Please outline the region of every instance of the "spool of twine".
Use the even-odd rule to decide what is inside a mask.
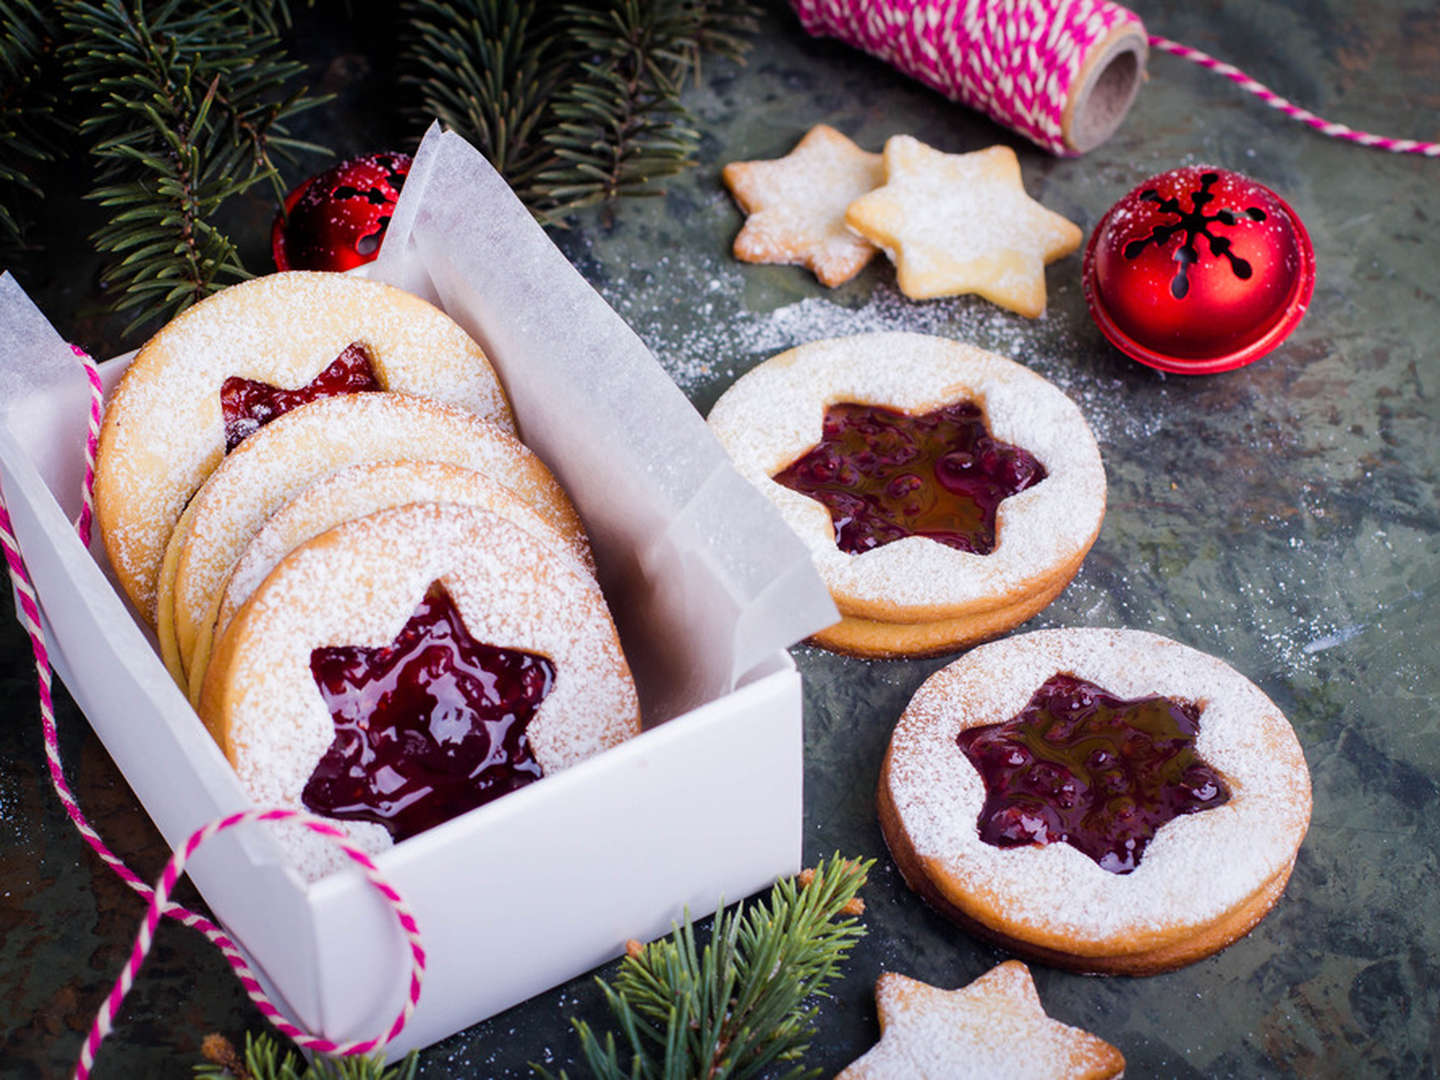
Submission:
[[[887,62],[946,96],[978,110],[1057,155],[1075,155],[1091,150],[1109,138],[1122,122],[1143,80],[1148,49],[1146,32],[1137,14],[1108,0],[791,0],[805,30],[816,36],[833,36]]]
[[[1236,68],[1201,51],[1160,36],[1148,35],[1137,14],[1109,0],[790,0],[804,28],[814,36],[833,36],[886,62],[950,98],[978,110],[1056,155],[1071,156],[1090,151],[1108,139],[1123,121],[1144,78],[1148,47],[1179,56],[1225,77],[1272,108],[1329,137],[1378,150],[1440,158],[1440,143],[1376,134],[1327,119],[1293,103]]]

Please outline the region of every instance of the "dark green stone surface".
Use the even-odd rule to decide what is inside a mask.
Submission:
[[[1118,625],[1153,630],[1224,658],[1259,684],[1291,718],[1313,772],[1314,819],[1286,896],[1252,934],[1219,955],[1176,973],[1145,979],[1091,979],[1036,967],[1040,993],[1050,1014],[1098,1033],[1124,1050],[1130,1077],[1433,1076],[1440,1058],[1440,905],[1436,899],[1440,745],[1434,701],[1440,686],[1432,605],[1440,596],[1437,498],[1440,162],[1361,150],[1311,133],[1194,65],[1159,55],[1129,119],[1110,142],[1081,160],[1059,161],[838,43],[808,40],[781,7],[768,22],[748,67],[714,64],[691,97],[704,139],[702,168],[672,185],[668,197],[585,213],[558,242],[645,339],[703,412],[740,372],[783,347],[824,335],[882,328],[923,330],[973,341],[1025,362],[1074,395],[1099,437],[1111,487],[1105,528],[1074,584],[1030,626]],[[1076,256],[1049,268],[1050,310],[1032,323],[973,298],[913,304],[898,296],[884,260],[832,292],[799,268],[742,266],[727,254],[741,217],[717,180],[723,162],[778,156],[821,120],[877,150],[887,135],[906,131],[948,152],[1014,144],[1031,194],[1089,230],[1113,201],[1150,173],[1198,161],[1242,170],[1271,186],[1297,210],[1314,238],[1319,276],[1311,311],[1287,345],[1250,368],[1208,378],[1163,377],[1111,351],[1086,316]],[[48,787],[26,643],[8,621],[0,643],[0,1075],[31,1078],[68,1072],[89,1022],[128,952],[141,905],[83,846]],[[915,687],[942,662],[863,662],[796,648],[806,687],[806,856],[839,850],[880,860],[866,893],[868,935],[820,1016],[812,1063],[832,1074],[875,1041],[872,983],[882,969],[957,987],[1004,957],[954,929],[907,890],[888,860],[871,805],[888,733]],[[1202,0],[1188,5],[1135,4],[1152,30],[1215,53],[1324,115],[1391,134],[1440,139],[1440,15],[1432,3]],[[167,925],[100,1058],[98,1077],[187,1076],[202,1035],[264,1026],[217,955],[195,934]],[[574,1066],[578,1046],[565,1017],[605,1021],[594,983],[583,978],[449,1039],[421,1056],[423,1078],[525,1076],[528,1062]],[[342,152],[400,144],[408,135],[391,113],[385,38],[361,26],[327,30],[316,13],[306,49],[341,97],[322,125]],[[147,877],[159,872],[165,851],[74,706],[62,700],[59,725],[68,772],[93,823]],[[98,317],[83,220],[58,220],[49,251],[14,269],[64,333],[104,353],[122,343]],[[254,248],[263,250],[264,206],[254,205]]]

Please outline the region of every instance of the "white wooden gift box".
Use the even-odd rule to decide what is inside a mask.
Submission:
[[[607,593],[641,692],[647,731],[627,744],[408,840],[377,860],[417,916],[429,961],[419,1009],[390,1052],[426,1045],[616,957],[627,939],[658,937],[687,909],[697,917],[797,870],[802,850],[801,683],[783,648],[836,617],[801,545],[729,465],[703,423],[641,343],[563,258],[482,158],[458,137],[432,130],[423,144],[373,274],[438,301],[483,344],[506,385],[524,439],[559,476],[587,521]],[[87,552],[70,524],[79,509],[88,403],[87,382],[69,349],[8,275],[0,279],[0,484],[39,594],[55,667],[167,842],[174,846],[207,821],[249,805],[233,772],[158,659],[153,637],[116,592],[98,542]],[[261,827],[246,827],[211,840],[189,869],[207,903],[300,1026],[333,1039],[365,1038],[381,1031],[404,1002],[407,955],[390,911],[356,871],[305,884]],[[130,360],[127,355],[101,365],[108,391]]]

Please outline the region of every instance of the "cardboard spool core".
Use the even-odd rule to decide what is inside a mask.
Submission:
[[[1147,33],[1139,22],[1130,22],[1116,27],[1091,50],[1075,81],[1062,118],[1062,135],[1067,146],[1076,154],[1088,152],[1107,140],[1117,129],[1129,110],[1144,79],[1148,47]]]

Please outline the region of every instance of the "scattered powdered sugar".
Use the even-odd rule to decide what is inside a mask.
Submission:
[[[1156,635],[1129,630],[1070,629],[1037,631],[979,647],[931,677],[916,693],[891,738],[888,790],[902,826],[937,887],[959,907],[1007,935],[1064,951],[1082,952],[1085,947],[1131,952],[1186,938],[1225,916],[1290,865],[1308,825],[1311,803],[1309,776],[1298,741],[1282,714],[1259,689],[1222,661]],[[1004,849],[981,842],[976,825],[985,796],[984,782],[954,741],[961,729],[1013,719],[1043,682],[1058,672],[1072,673],[1124,698],[1158,694],[1198,703],[1202,710],[1196,749],[1230,784],[1231,799],[1220,807],[1176,818],[1159,829],[1135,872],[1113,875],[1067,843]]]
[[[319,399],[274,420],[241,443],[211,475],[195,497],[170,543],[178,551],[173,586],[175,637],[188,667],[200,628],[215,615],[223,586],[245,546],[268,517],[313,480],[346,465],[385,460],[441,460],[483,473],[505,484],[566,536],[584,531],[576,512],[556,480],[534,454],[510,434],[467,411],[422,398],[392,393],[361,393]]]
[[[913,1080],[918,1077],[951,1080],[1053,1080],[1083,1076],[1102,1080],[1119,1076],[1124,1057],[1099,1037],[1046,1016],[1027,966],[1017,961],[1006,961],[959,990],[946,991],[892,972],[880,975],[875,993],[883,1030],[881,1042],[840,1074],[837,1080]]]
[[[481,642],[543,654],[556,666],[555,684],[526,730],[533,752],[546,775],[567,768],[639,732],[639,709],[635,690],[599,586],[564,552],[541,545],[535,537],[491,511],[458,505],[412,504],[344,523],[290,553],[265,580],[222,637],[200,707],[203,717],[220,739],[248,794],[257,804],[301,807],[301,790],[334,737],[334,724],[309,668],[312,650],[328,646],[378,647],[391,644],[433,582],[442,582],[470,633]],[[312,880],[345,863],[332,846],[290,829],[283,835]],[[388,848],[389,838],[382,828],[343,826],[358,838]]]
[[[221,291],[172,320],[141,349],[110,400],[101,439],[96,482],[97,514],[111,562],[137,607],[150,614],[165,542],[189,499],[224,456],[224,431],[219,393],[225,378],[236,376],[289,388],[305,385],[354,342],[364,346],[383,387],[454,403],[513,432],[514,424],[503,392],[481,349],[450,318],[425,301],[382,283],[340,274],[293,271],[257,278]]]
[[[904,621],[951,618],[1042,590],[1058,570],[1077,564],[1098,533],[1105,506],[1105,478],[1098,448],[1078,408],[1063,393],[1027,368],[982,350],[939,337],[886,332],[815,342],[775,357],[748,372],[723,395],[710,413],[709,423],[743,475],[772,500],[807,545],[822,577],[845,614]],[[992,435],[1030,451],[1048,470],[1045,480],[1001,503],[997,516],[997,545],[988,556],[969,553],[920,537],[909,537],[854,556],[837,548],[829,511],[818,502],[770,479],[820,440],[825,406],[838,402],[877,404],[912,413],[924,413],[959,399],[980,404]]]

